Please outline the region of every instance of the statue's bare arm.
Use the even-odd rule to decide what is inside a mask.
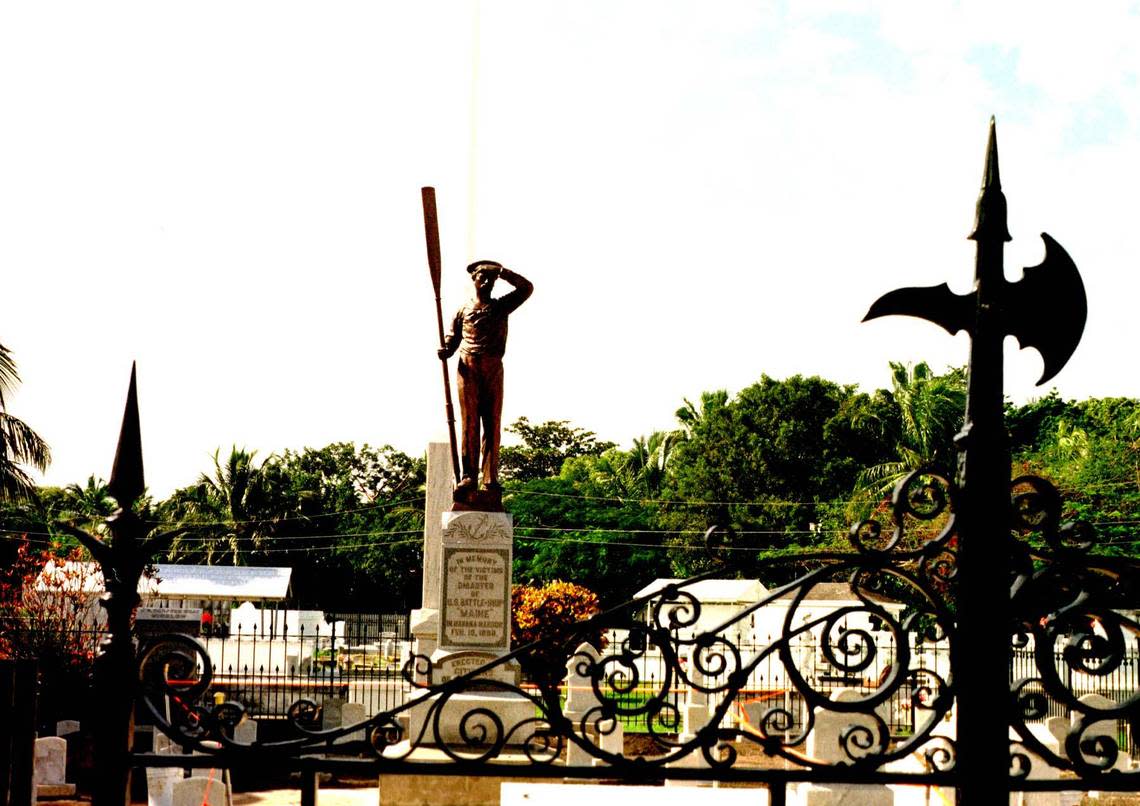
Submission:
[[[524,303],[533,293],[533,284],[523,276],[503,266],[499,271],[498,277],[515,287],[506,295],[496,300],[496,304],[508,313],[514,310]]]
[[[460,345],[462,338],[462,311],[460,311],[453,320],[451,325],[451,329],[445,338],[445,345],[437,350],[437,354],[440,359],[445,361],[453,355]]]

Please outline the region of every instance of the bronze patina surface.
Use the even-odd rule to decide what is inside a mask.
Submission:
[[[503,357],[506,346],[509,316],[530,297],[534,287],[526,278],[494,261],[480,260],[466,267],[473,282],[473,297],[457,311],[438,357],[445,361],[458,350],[458,390],[462,428],[461,457],[461,475],[454,494],[455,508],[501,512],[501,487],[498,480],[503,384]],[[513,286],[513,290],[498,298],[491,297],[494,286],[499,278]]]

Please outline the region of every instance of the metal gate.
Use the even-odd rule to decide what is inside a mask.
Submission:
[[[956,473],[918,470],[897,486],[889,525],[870,520],[851,526],[849,550],[754,561],[755,572],[797,562],[811,569],[714,627],[701,627],[701,603],[690,588],[719,569],[614,608],[553,638],[526,646],[450,680],[433,682],[431,658],[410,657],[403,669],[414,696],[357,724],[322,729],[319,703],[299,699],[289,710],[290,736],[246,744],[233,738],[243,707],[204,701],[211,671],[196,640],[173,635],[137,643],[130,624],[140,572],[175,535],[154,533],[130,509],[144,488],[133,375],[109,489],[122,508],[108,520],[112,537],[107,542],[72,529],[104,569],[109,635],[97,663],[99,806],[125,804],[131,768],[272,765],[303,771],[305,803],[315,801],[317,771],[336,770],[382,776],[400,774],[657,782],[667,779],[754,783],[768,787],[772,803],[784,804],[790,784],[911,785],[953,787],[961,804],[1007,803],[1009,791],[1140,790],[1140,778],[1119,750],[1140,721],[1140,696],[1129,690],[1115,698],[1080,696],[1074,682],[1111,676],[1124,664],[1140,626],[1120,611],[1137,600],[1137,564],[1095,556],[1092,526],[1062,522],[1062,498],[1050,483],[1038,477],[1010,478],[1010,458],[1003,418],[1003,339],[1010,334],[1042,353],[1047,381],[1068,361],[1080,338],[1087,308],[1078,269],[1057,242],[1045,234],[1046,258],[1013,284],[1002,276],[1007,206],[1001,190],[993,121],[973,234],[977,252],[974,290],[958,296],[945,286],[890,291],[873,305],[866,317],[913,315],[971,337],[967,404]],[[132,752],[132,714],[137,704],[184,752],[173,756]],[[787,611],[778,634],[761,643],[735,640],[739,626],[777,603]],[[810,608],[813,590],[842,583],[850,601],[821,614]],[[710,553],[729,565],[733,532],[716,526],[705,535]],[[620,737],[635,726],[643,735],[636,753]],[[503,671],[518,666],[529,683],[522,685]],[[1019,673],[1010,680],[1015,648]]]

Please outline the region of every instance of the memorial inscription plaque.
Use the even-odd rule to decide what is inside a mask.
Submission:
[[[464,512],[444,512],[442,551],[442,589],[439,646],[444,649],[481,649],[502,652],[510,649],[510,603],[512,548],[511,515],[503,513]]]

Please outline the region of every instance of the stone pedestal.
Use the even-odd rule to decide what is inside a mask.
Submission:
[[[431,659],[431,674],[417,673],[417,683],[438,685],[469,674],[509,653],[511,628],[511,568],[513,557],[513,525],[511,515],[502,512],[450,511],[452,483],[449,446],[444,442],[429,445],[425,529],[423,607],[412,612],[411,631],[415,639],[415,654]],[[489,684],[481,688],[477,681],[465,686],[463,693],[451,697],[441,710],[437,727],[434,710],[423,691],[410,694],[422,702],[409,710],[409,738],[416,743],[465,744],[469,737],[478,737],[480,724],[494,734],[494,720],[478,715],[480,708],[490,710],[501,722],[506,732],[536,715],[532,701],[496,688],[495,683],[518,685],[520,672],[516,664],[498,666],[481,676]]]
[[[419,683],[438,684],[465,675],[509,652],[511,617],[511,567],[513,556],[513,526],[510,514],[467,511],[440,511],[437,545],[430,551],[425,547],[425,572],[424,607],[412,612],[411,630],[416,639],[416,654],[431,658],[431,680],[420,674]],[[500,666],[488,673],[487,678],[511,684],[518,683],[518,668]],[[428,573],[429,558],[436,563],[435,573]],[[425,545],[436,536],[425,532]],[[429,518],[436,514],[429,511],[425,516]]]
[[[510,650],[511,565],[513,557],[513,522],[509,513],[467,512],[444,512],[442,516],[441,588],[438,648],[451,652],[476,650],[499,657]]]
[[[422,594],[421,608],[412,611],[410,618],[410,631],[415,641],[414,654],[432,657],[438,645],[438,618],[441,588],[440,584],[442,540],[442,515],[451,505],[454,480],[448,443],[430,443],[427,452],[426,492],[425,509]],[[417,679],[422,683],[427,680]]]

